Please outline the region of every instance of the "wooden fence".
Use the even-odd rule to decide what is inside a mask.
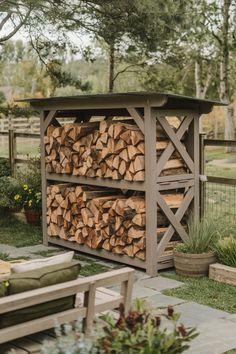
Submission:
[[[17,158],[17,147],[16,140],[17,138],[21,138],[32,139],[32,138],[36,139],[40,139],[40,134],[33,133],[29,133],[17,132],[10,128],[8,132],[0,131],[0,137],[4,136],[8,137],[9,155],[9,160],[11,171],[12,176],[15,176],[16,172],[16,164],[19,163],[27,163],[28,161],[27,159]]]
[[[201,201],[201,214],[210,215],[216,217],[218,216],[224,218],[225,222],[235,223],[236,217],[236,178],[230,178],[213,175],[206,175],[205,149],[207,146],[218,147],[231,147],[236,148],[236,140],[226,140],[208,139],[204,139],[204,136],[201,136],[200,146],[201,162],[201,174],[206,176],[206,181],[201,183],[200,193],[201,193],[200,199]],[[224,169],[224,166],[221,167]]]
[[[10,117],[8,118],[4,118],[0,119],[0,132],[7,132],[10,130],[8,129],[13,129],[17,131],[18,132],[26,132],[34,134],[39,134],[40,130],[40,118],[38,117],[32,117],[26,118],[28,117],[24,117],[14,118]]]

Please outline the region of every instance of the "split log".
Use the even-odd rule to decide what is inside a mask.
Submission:
[[[72,174],[76,176],[86,176],[92,178],[100,177],[116,180],[124,179],[131,182],[136,181],[142,182],[145,178],[145,155],[144,135],[134,123],[133,120],[127,119],[117,120],[102,121],[99,123],[91,122],[67,124],[62,127],[49,126],[44,140],[46,157],[46,173],[57,173]],[[187,173],[187,169],[184,162],[176,150],[159,175],[164,176]],[[157,135],[156,152],[157,161],[170,142],[160,126],[157,126]]]

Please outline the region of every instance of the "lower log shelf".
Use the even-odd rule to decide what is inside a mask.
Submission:
[[[109,251],[102,249],[93,249],[85,245],[80,245],[75,242],[66,241],[58,237],[52,237],[48,236],[48,243],[52,244],[75,250],[76,251],[84,253],[105,259],[125,264],[133,266],[139,268],[146,269],[146,261],[143,261],[136,258],[132,258],[126,255],[115,254]],[[167,250],[160,258],[157,262],[157,270],[173,267],[173,252]]]

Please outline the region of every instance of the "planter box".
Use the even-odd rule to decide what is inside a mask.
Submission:
[[[216,261],[216,257],[214,253],[212,252],[205,253],[199,254],[191,254],[174,251],[174,264],[176,271],[177,274],[193,277],[199,277],[208,276],[209,268],[210,264],[214,264]]]
[[[209,270],[209,278],[216,281],[232,285],[236,285],[236,268],[217,263],[213,263],[215,264],[211,264]]]

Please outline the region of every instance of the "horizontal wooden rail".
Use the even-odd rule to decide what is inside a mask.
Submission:
[[[15,132],[14,132],[14,135],[17,139],[17,137],[24,138],[40,138],[40,134],[32,133]],[[9,132],[4,132],[0,131],[0,136],[9,136]]]
[[[222,177],[211,176],[207,176],[207,182],[222,184],[231,185],[236,185],[236,179],[234,179]]]
[[[224,147],[231,146],[235,146],[236,148],[236,140],[226,140],[210,139],[205,139],[203,140],[204,146],[226,146]]]
[[[9,132],[0,131],[0,136],[8,136],[9,134]]]

